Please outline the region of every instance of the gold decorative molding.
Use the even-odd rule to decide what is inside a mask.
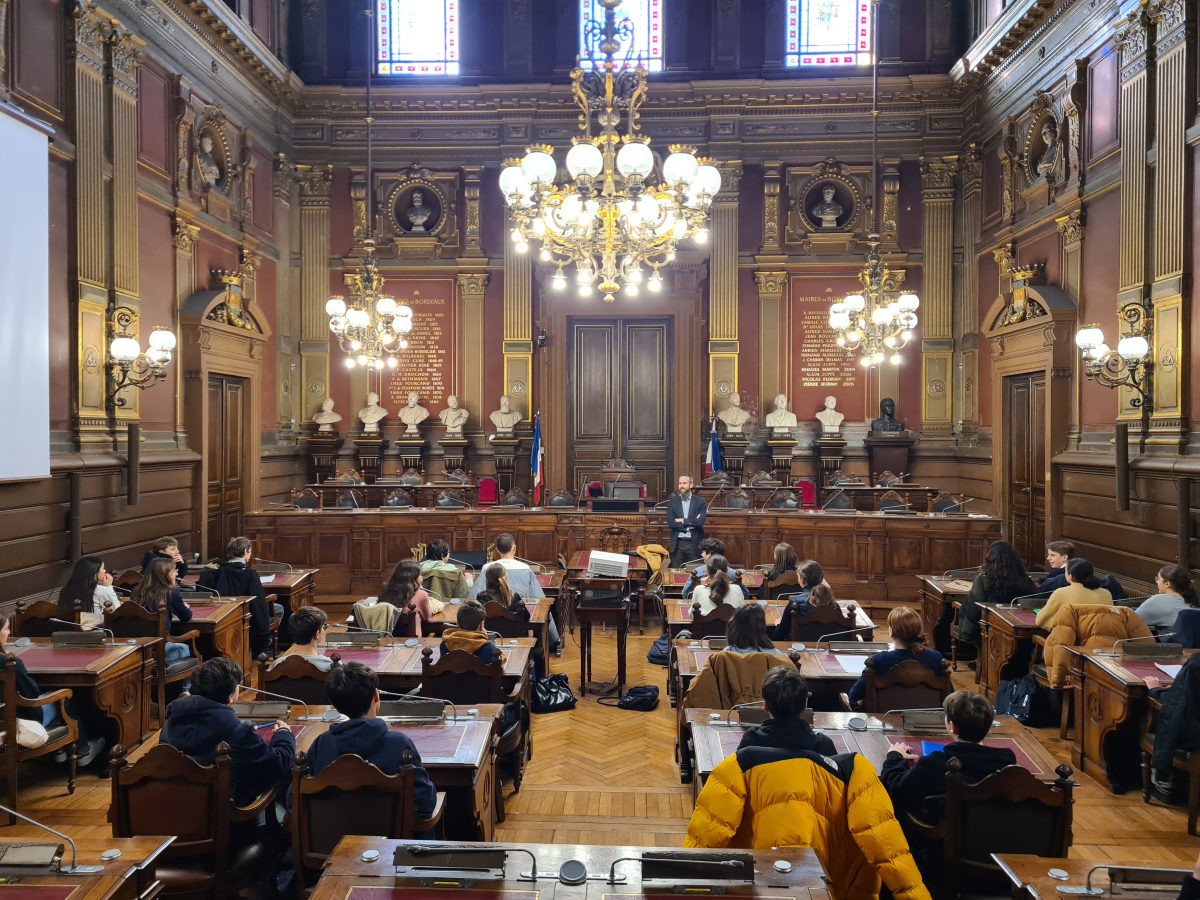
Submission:
[[[1072,211],[1066,215],[1055,219],[1057,229],[1061,237],[1063,244],[1069,246],[1083,241],[1086,222],[1086,212],[1081,208]]]
[[[780,298],[787,286],[787,273],[783,271],[755,271],[754,276],[760,298],[763,297]]]
[[[1016,266],[1015,249],[1015,244],[1010,242],[993,251],[993,259],[997,266],[998,270],[1000,276],[1007,276],[1011,275]]]
[[[466,297],[480,297],[484,295],[490,277],[488,273],[460,273],[456,276],[460,293]]]
[[[273,195],[277,200],[287,203],[291,201],[291,186],[296,180],[296,167],[283,152],[275,154],[272,169],[272,177]]]
[[[469,257],[484,256],[481,240],[481,214],[480,195],[482,166],[465,166],[463,170],[464,180],[463,190],[465,205],[464,254]]]
[[[740,192],[740,183],[743,173],[743,165],[741,161],[717,161],[713,163],[720,173],[722,181],[720,190],[714,202],[727,201],[736,201]]]
[[[763,208],[763,223],[761,252],[766,254],[781,252],[781,238],[779,209],[782,180],[781,172],[782,162],[773,161],[764,163]]]
[[[942,157],[920,157],[923,215],[923,310],[922,333],[923,341],[943,341],[953,339],[953,256],[954,234],[954,187],[959,157],[954,155]],[[944,406],[937,409],[945,413],[945,423],[949,423],[949,399]],[[947,378],[951,370],[946,366]]]
[[[314,205],[324,201],[327,206],[331,196],[333,165],[317,166],[298,164],[295,167],[295,177],[300,187],[302,206],[305,200],[310,201],[310,205]]]
[[[899,161],[885,160],[882,167],[882,184],[883,192],[882,203],[881,238],[884,242],[897,240],[898,226],[898,197],[901,185]]]
[[[483,361],[485,356],[484,301],[486,289],[490,277],[488,272],[458,273],[456,279],[460,299],[462,339],[462,368],[463,378],[459,399],[460,403],[479,421],[486,411],[485,406]]]
[[[200,227],[185,220],[176,214],[173,225],[173,246],[178,251],[191,254],[200,232]]]
[[[6,98],[7,92],[5,86],[8,82],[7,75],[8,63],[6,51],[7,43],[7,27],[9,0],[0,0],[0,98]]]
[[[938,199],[953,198],[954,180],[958,170],[958,155],[941,157],[929,157],[921,156],[919,160],[921,175],[922,191],[926,198],[933,196]]]
[[[760,379],[759,390],[760,396],[771,397],[781,393],[788,393],[790,366],[790,348],[791,344],[788,325],[788,306],[785,295],[788,285],[788,275],[786,271],[771,271],[755,270],[754,276],[759,295],[760,317],[759,331],[760,343]]]

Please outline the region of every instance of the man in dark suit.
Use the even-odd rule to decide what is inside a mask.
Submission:
[[[671,532],[670,543],[670,566],[677,569],[681,563],[700,558],[699,546],[704,537],[704,524],[707,519],[708,509],[706,501],[701,497],[693,493],[693,481],[690,475],[680,475],[678,481],[678,491],[669,498],[667,509],[667,523]]]

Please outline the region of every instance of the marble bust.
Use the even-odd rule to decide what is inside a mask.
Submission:
[[[467,410],[459,405],[456,395],[450,395],[447,399],[447,407],[440,412],[439,417],[446,429],[445,433],[446,437],[461,437],[469,414]]]
[[[822,189],[822,201],[816,204],[811,211],[813,220],[819,222],[819,228],[823,230],[832,230],[838,228],[838,220],[842,215],[845,209],[834,199],[835,189],[830,185],[825,185]]]
[[[313,420],[318,426],[318,432],[325,433],[329,433],[334,431],[333,425],[342,420],[342,416],[334,411],[333,413],[334,401],[332,398],[326,398],[322,403],[320,411],[313,416]]]
[[[822,433],[826,435],[836,435],[840,433],[840,426],[845,416],[836,410],[836,398],[831,395],[824,399],[824,409],[817,413],[816,418],[822,426]]]
[[[499,402],[501,408],[492,412],[489,417],[496,429],[498,434],[511,435],[516,426],[522,419],[521,413],[511,408],[511,402],[508,395],[502,395]]]
[[[200,147],[197,157],[197,170],[202,183],[209,188],[217,186],[221,179],[221,169],[213,154],[214,142],[212,136],[206,133],[200,137]]]
[[[774,409],[765,417],[765,425],[775,431],[783,431],[797,426],[797,418],[795,414],[787,409],[788,401],[786,395],[780,394],[774,398]]]
[[[1049,181],[1053,181],[1057,167],[1058,157],[1058,126],[1054,119],[1050,118],[1042,125],[1041,135],[1045,148],[1035,164],[1035,172],[1037,176],[1045,178]]]
[[[419,394],[415,391],[409,391],[407,403],[398,413],[399,420],[406,425],[405,435],[414,435],[419,433],[417,426],[429,417],[429,411],[419,404]]]
[[[905,426],[895,417],[895,401],[891,398],[883,398],[880,403],[880,417],[871,422],[870,432],[904,432]]]
[[[717,418],[724,424],[726,432],[730,434],[741,434],[745,425],[751,418],[750,414],[741,407],[740,394],[735,392],[729,395],[729,406],[717,414]]]
[[[367,405],[358,411],[358,418],[363,424],[363,433],[376,433],[380,431],[379,422],[388,415],[388,411],[379,405],[379,397],[377,393],[371,391],[367,396]]]
[[[412,234],[423,234],[427,232],[426,224],[433,217],[434,209],[424,203],[424,192],[420,190],[414,190],[411,196],[410,207],[404,212],[410,224],[408,231]]]

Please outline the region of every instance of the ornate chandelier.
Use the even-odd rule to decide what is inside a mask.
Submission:
[[[860,364],[865,368],[882,365],[885,361],[898,366],[902,360],[900,350],[912,339],[918,320],[919,297],[914,293],[901,291],[905,276],[903,270],[893,270],[884,265],[878,251],[879,233],[868,235],[868,250],[864,267],[858,276],[863,287],[861,292],[852,292],[830,306],[828,325],[836,334],[836,343],[850,354],[861,351]],[[872,190],[876,194],[879,181],[878,156],[878,82],[879,60],[878,44],[879,0],[873,0],[875,7],[872,23],[873,94],[872,99],[872,164],[874,168]],[[876,233],[880,230],[880,206],[877,195],[874,199]]]
[[[394,369],[398,364],[397,354],[408,347],[406,336],[413,329],[413,309],[384,293],[385,279],[377,268],[374,202],[369,200],[367,231],[362,241],[364,251],[359,271],[345,274],[344,279],[350,299],[340,295],[331,296],[325,306],[331,333],[337,338],[340,348],[347,353],[345,364],[347,368],[363,367],[381,370],[386,366]],[[372,109],[372,65],[368,58],[366,90],[366,125],[367,147],[366,182],[370,194],[372,179],[373,124]],[[373,39],[373,11],[368,4],[367,13],[368,49]]]
[[[842,300],[831,305],[828,325],[835,331],[837,344],[851,353],[861,350],[860,364],[865,367],[878,366],[886,360],[895,366],[901,362],[900,350],[912,339],[917,322],[918,297],[915,293],[899,291],[904,279],[904,272],[890,269],[882,262],[878,249],[878,235],[870,235],[866,265],[859,275],[863,288],[861,292],[850,293]]]
[[[540,245],[539,259],[557,267],[550,285],[558,291],[567,287],[566,269],[573,265],[579,296],[590,296],[595,288],[611,303],[623,285],[626,296],[637,297],[643,284],[653,293],[662,290],[661,267],[674,258],[676,245],[687,237],[702,245],[708,240],[708,209],[721,184],[720,174],[710,161],[697,158],[693,147],[669,145],[670,155],[658,166],[648,138],[639,131],[639,110],[648,93],[646,69],[639,64],[631,69],[629,55],[618,64],[615,53],[632,38],[632,24],[627,18],[617,23],[615,11],[622,0],[600,0],[605,10],[601,45],[604,59],[587,70],[579,66],[571,73],[573,97],[580,109],[579,130],[564,160],[569,180],[557,183],[558,168],[550,145],[531,145],[522,160],[508,160],[498,179],[514,224],[510,235],[518,252],[526,252],[533,241]]]

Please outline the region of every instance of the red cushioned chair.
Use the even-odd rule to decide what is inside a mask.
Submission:
[[[807,509],[812,509],[817,507],[816,496],[816,486],[814,482],[808,479],[797,479],[794,484],[794,488],[798,491],[801,499],[801,507]]]
[[[498,483],[496,479],[491,477],[481,477],[478,482],[478,507],[488,507],[495,506],[498,501]]]

